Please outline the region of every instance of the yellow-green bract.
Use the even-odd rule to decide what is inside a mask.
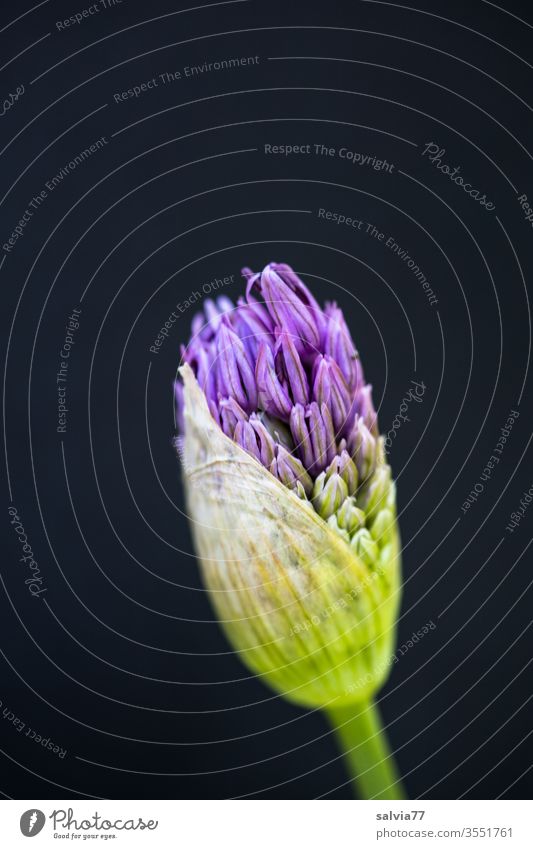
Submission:
[[[280,482],[270,471],[223,433],[209,411],[205,396],[188,364],[179,368],[184,384],[184,430],[181,448],[187,507],[204,580],[222,626],[244,663],[277,691],[296,703],[311,707],[367,702],[385,680],[394,650],[395,626],[400,594],[400,551],[395,508],[395,488],[381,450],[377,466],[358,494],[357,505],[365,514],[365,525],[355,542],[331,526],[303,499]]]

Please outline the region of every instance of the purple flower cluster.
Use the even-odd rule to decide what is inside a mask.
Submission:
[[[238,299],[236,306],[226,297],[206,301],[203,313],[194,316],[190,343],[182,349],[182,359],[190,364],[206,397],[211,413],[226,435],[252,455],[284,484],[312,502],[316,510],[326,519],[344,508],[344,527],[354,529],[361,523],[353,496],[375,470],[378,428],[369,385],[365,384],[361,363],[342,313],[335,303],[329,303],[322,309],[303,282],[287,264],[270,263],[259,274],[243,268],[247,283],[245,296]],[[176,383],[178,413],[182,405],[182,386]]]

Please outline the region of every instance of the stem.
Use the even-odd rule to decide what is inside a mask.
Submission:
[[[345,763],[353,785],[359,797],[365,799],[383,799],[398,800],[407,798],[383,730],[377,708],[373,702],[328,708],[326,712],[336,734],[339,745],[345,756]]]

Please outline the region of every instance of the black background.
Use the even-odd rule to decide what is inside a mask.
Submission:
[[[531,228],[516,198],[525,192],[533,199],[531,10],[526,3],[451,2],[413,7],[371,2],[227,2],[193,10],[173,2],[126,0],[60,32],[55,22],[90,6],[51,0],[32,10],[25,4],[2,6],[0,99],[24,84],[25,92],[1,118],[1,244],[5,243],[34,195],[81,151],[103,135],[108,142],[48,193],[10,252],[0,251],[5,371],[4,550],[0,599],[2,792],[6,797],[201,798],[346,798],[351,794],[342,762],[322,715],[287,704],[244,669],[214,620],[193,555],[175,454],[172,382],[196,306],[184,311],[156,355],[148,351],[168,315],[206,282],[234,274],[224,293],[235,300],[242,290],[241,266],[259,269],[271,260],[289,262],[322,300],[335,298],[344,310],[374,389],[382,431],[387,432],[413,379],[425,382],[426,391],[395,438],[390,459],[397,478],[405,584],[398,644],[432,620],[437,627],[400,658],[378,700],[411,798],[526,798],[531,792],[531,510],[511,535],[505,527],[531,484],[530,315],[525,285],[532,273]],[[241,55],[260,57],[257,64],[175,80],[117,104],[113,95],[170,71]],[[318,218],[320,207],[371,223],[406,250],[429,280],[439,302],[432,306],[407,264],[369,233]],[[265,156],[264,144],[316,144],[370,154],[395,165],[390,174],[332,156]],[[67,433],[57,434],[57,373],[67,317],[75,306],[83,310],[69,364]],[[7,507],[17,507],[48,591],[32,599]],[[444,160],[496,205],[489,212],[421,155],[430,141],[445,149]],[[478,499],[464,514],[461,507],[480,477],[512,409],[520,412],[500,460]],[[62,759],[24,736],[28,726],[68,751]],[[21,733],[9,719],[10,712],[27,724]]]

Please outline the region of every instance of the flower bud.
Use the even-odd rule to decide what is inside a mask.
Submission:
[[[314,365],[314,371],[313,394],[314,398],[319,405],[326,404],[332,411],[332,419],[336,433],[341,433],[343,428],[346,423],[351,406],[351,393],[339,367],[331,357],[323,356],[316,359]]]
[[[371,526],[370,531],[373,538],[381,548],[386,545],[393,530],[394,522],[395,521],[393,513],[390,509],[386,508],[378,512]]]
[[[377,563],[378,555],[378,549],[377,544],[367,529],[363,528],[356,532],[351,541],[351,546],[364,563],[371,568]]]
[[[400,593],[399,539],[396,519],[395,490],[379,433],[369,385],[365,384],[359,358],[340,310],[334,303],[322,311],[307,288],[289,266],[272,262],[258,275],[245,268],[246,296],[234,308],[227,298],[206,304],[205,316],[193,320],[194,337],[183,351],[182,381],[175,389],[181,435],[177,441],[182,461],[187,506],[204,581],[225,631],[245,664],[285,697],[313,708],[367,702],[384,680],[393,651],[395,625]]]
[[[379,465],[372,476],[365,484],[362,489],[358,498],[358,505],[363,509],[370,520],[373,520],[378,511],[388,508],[394,509],[395,497],[394,485],[391,481],[390,468],[388,465]]]
[[[312,501],[316,511],[325,519],[336,513],[345,499],[348,495],[348,488],[345,482],[340,475],[335,473],[327,477],[325,472],[322,472],[316,480],[313,489]]]
[[[356,493],[358,482],[358,474],[357,469],[353,461],[347,451],[343,450],[340,454],[334,458],[326,471],[326,478],[335,473],[339,474],[346,484],[348,490],[348,494],[352,495]]]
[[[363,510],[357,508],[354,497],[350,497],[345,499],[336,515],[337,520],[340,527],[347,530],[350,535],[356,531],[365,526],[366,516]]]
[[[267,412],[282,419],[288,420],[292,409],[292,403],[286,387],[281,383],[276,372],[272,350],[264,343],[260,343],[255,372],[258,390],[258,399],[262,408]]]
[[[270,466],[270,471],[286,486],[291,489],[296,488],[297,483],[301,484],[306,495],[309,496],[313,489],[313,481],[299,460],[293,456],[282,446],[278,444],[276,447],[276,454]]]
[[[361,417],[356,417],[352,430],[348,438],[347,445],[357,467],[360,481],[363,482],[372,475],[376,465],[376,440],[372,435]]]
[[[388,581],[369,581],[368,563],[378,548],[368,531],[358,531],[349,545],[343,528],[331,526],[312,507],[222,431],[209,412],[206,400],[188,364],[179,369],[184,381],[184,477],[188,509],[205,582],[223,626],[245,664],[294,702],[309,706],[325,706],[330,700],[357,701],[375,692],[385,676],[394,638],[394,624],[398,601],[398,535],[391,532],[387,563]],[[322,475],[316,497],[324,514],[331,518],[347,499],[347,485],[339,474]],[[278,445],[277,460],[281,464],[288,459]],[[297,487],[305,493],[303,482],[297,479]]]

